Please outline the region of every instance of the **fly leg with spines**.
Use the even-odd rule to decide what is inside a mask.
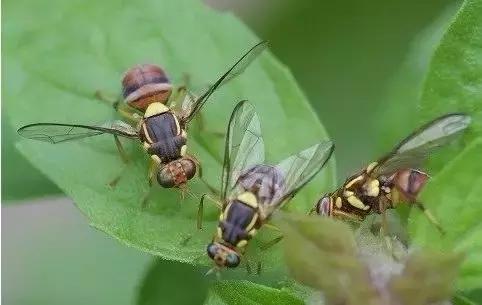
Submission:
[[[196,170],[198,177],[203,184],[207,187],[212,194],[218,196],[220,195],[219,190],[214,187],[207,182],[204,178],[202,173],[203,173],[201,164],[197,158],[191,155],[186,154],[185,157],[191,160],[195,163],[196,167]]]
[[[417,202],[412,203],[423,212],[427,218],[439,231],[442,235],[445,235],[446,233],[445,231],[440,224],[433,214],[420,202],[415,201]]]
[[[116,146],[117,149],[121,159],[124,165],[124,167],[120,173],[113,179],[108,183],[110,187],[115,187],[122,176],[130,161],[126,153],[118,136],[114,134],[114,139]]]
[[[201,197],[200,202],[198,206],[197,221],[197,227],[200,231],[202,228],[202,224],[204,209],[204,199],[207,198],[208,198],[210,202],[214,203],[219,210],[223,210],[222,209],[223,204],[217,200],[218,199],[213,198],[207,194],[203,194]]]
[[[148,189],[143,196],[141,201],[141,205],[144,209],[146,207],[148,199],[152,190],[153,180],[159,169],[160,163],[161,163],[159,159],[155,158],[156,156],[152,155],[154,156],[151,156],[151,160],[149,165],[148,176]]]
[[[267,250],[281,241],[284,237],[282,234],[282,231],[276,226],[272,224],[266,223],[263,226],[267,228],[269,228],[276,231],[281,234],[280,236],[276,237],[269,241],[259,246],[259,247],[261,251],[265,251]]]
[[[115,109],[123,119],[127,120],[130,124],[137,125],[142,118],[142,116],[135,110],[131,107],[122,103],[120,98],[115,98],[104,93],[104,92],[97,90],[95,93],[95,97],[99,100],[104,102]]]

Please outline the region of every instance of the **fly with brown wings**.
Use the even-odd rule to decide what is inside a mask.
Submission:
[[[129,124],[121,120],[98,125],[69,124],[57,123],[38,123],[26,125],[17,130],[20,135],[27,138],[56,144],[104,134],[112,134],[121,157],[126,163],[128,159],[118,137],[140,140],[144,149],[151,157],[148,176],[149,187],[155,176],[161,186],[167,188],[173,187],[183,189],[186,184],[197,172],[202,181],[201,166],[195,157],[187,153],[187,129],[192,119],[196,116],[212,94],[220,87],[243,72],[247,67],[267,46],[267,42],[260,42],[254,46],[247,52],[226,72],[207,89],[196,98],[185,90],[180,90],[175,96],[171,96],[172,87],[161,68],[151,65],[134,67],[127,72],[123,80],[123,95],[125,103],[114,102],[113,105],[124,118],[130,120]],[[114,186],[120,176],[109,183]],[[147,199],[147,193],[142,202]],[[178,105],[179,100],[183,101]]]
[[[230,118],[226,139],[220,199],[209,198],[218,205],[221,211],[216,232],[212,241],[207,248],[207,253],[217,266],[213,270],[224,267],[233,268],[238,266],[244,253],[249,240],[268,222],[273,213],[285,204],[324,167],[332,154],[335,145],[330,141],[321,142],[293,155],[276,165],[269,165],[265,164],[264,144],[261,135],[259,118],[252,105],[246,101],[242,101],[235,107]],[[201,201],[198,217],[198,221],[202,220],[203,199]]]
[[[430,176],[422,170],[423,163],[436,149],[448,144],[469,126],[471,119],[468,115],[461,113],[452,113],[437,118],[418,129],[403,140],[388,154],[347,179],[340,188],[323,196],[315,205],[311,212],[323,215],[357,222],[362,220],[370,214],[377,213],[382,215],[382,227],[387,230],[386,210],[394,208],[403,203],[415,206],[424,212],[430,222],[434,224],[440,232],[444,232],[443,228],[431,212],[418,200],[418,196]]]

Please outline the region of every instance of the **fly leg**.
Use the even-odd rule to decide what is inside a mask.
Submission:
[[[127,167],[130,161],[126,153],[118,136],[114,134],[114,139],[116,146],[117,149],[121,159],[124,165],[124,167],[120,173],[113,179],[108,183],[110,187],[114,188],[115,187],[122,176],[124,171]]]
[[[219,196],[220,194],[218,190],[207,182],[204,178],[201,164],[198,159],[191,155],[186,155],[186,157],[194,162],[196,166],[197,172],[198,177],[200,180],[209,190],[213,195]]]
[[[445,235],[446,233],[445,231],[440,224],[433,214],[420,202],[415,202],[414,204],[425,214],[427,218],[439,231],[442,235]]]
[[[141,201],[141,205],[144,209],[147,205],[148,199],[152,190],[153,180],[157,173],[159,169],[161,162],[161,161],[158,156],[152,155],[149,167],[148,174],[148,189],[143,196]]]
[[[200,231],[202,229],[202,225],[204,209],[204,199],[207,198],[213,203],[217,206],[217,207],[220,211],[222,208],[222,203],[208,195],[209,194],[203,194],[201,197],[200,202],[198,206],[197,223],[197,227]]]
[[[124,119],[128,121],[132,124],[138,124],[142,117],[137,111],[130,107],[122,103],[120,98],[115,98],[104,93],[104,92],[97,90],[95,93],[95,97],[99,100],[106,103],[113,108],[118,112],[120,116]]]

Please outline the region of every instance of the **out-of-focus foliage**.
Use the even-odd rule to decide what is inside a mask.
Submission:
[[[86,3],[82,1],[59,1],[48,4],[55,7],[56,15],[41,4],[31,3],[32,17],[28,19],[12,17],[23,12],[26,2],[9,6],[11,17],[5,25],[7,39],[13,43],[7,45],[7,65],[9,72],[7,99],[8,114],[15,127],[34,122],[57,122],[96,123],[113,117],[113,110],[92,98],[96,89],[104,89],[115,94],[119,89],[119,77],[123,70],[136,63],[148,61],[163,65],[176,83],[186,71],[190,76],[195,88],[199,88],[215,79],[245,51],[259,40],[235,18],[211,11],[196,0],[166,1],[145,0],[141,3],[108,1]],[[111,136],[101,136],[79,142],[53,145],[24,140],[18,143],[18,147],[24,156],[71,197],[93,226],[115,237],[124,243],[171,260],[194,263],[209,263],[204,250],[213,233],[219,211],[208,205],[203,231],[196,231],[197,199],[187,198],[181,202],[179,193],[157,187],[147,209],[142,209],[140,201],[148,187],[146,178],[148,158],[138,143],[125,143],[133,161],[124,170],[117,154]],[[260,114],[269,160],[276,161],[327,137],[323,128],[289,72],[267,51],[243,75],[221,90],[205,108],[204,117],[210,130],[224,130],[231,111],[236,102],[244,98],[250,99]],[[190,149],[202,162],[205,176],[214,186],[218,183],[221,171],[219,161],[223,142],[208,133],[197,138],[198,130],[191,128]],[[302,211],[306,211],[322,189],[333,186],[334,163],[332,161],[315,182],[302,191],[292,206]],[[115,189],[108,188],[107,183],[121,171],[125,173]],[[207,190],[197,181],[189,184],[192,193],[201,194]],[[280,141],[280,136],[290,141]]]
[[[452,294],[453,287],[463,255],[448,252],[422,251],[407,252],[401,244],[394,242],[390,251],[384,245],[385,239],[376,237],[368,230],[369,226],[362,226],[357,233],[357,239],[347,224],[325,218],[284,214],[279,221],[285,235],[284,244],[285,260],[293,277],[302,283],[321,291],[327,305],[341,304],[378,305],[400,304],[407,305],[427,305],[448,300]],[[398,256],[397,261],[392,257],[392,253]]]

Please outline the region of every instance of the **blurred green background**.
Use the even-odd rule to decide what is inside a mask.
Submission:
[[[456,10],[458,2],[446,0],[364,1],[311,1],[277,0],[255,1],[205,0],[214,9],[232,11],[236,14],[263,39],[269,40],[274,54],[291,69],[299,84],[311,102],[335,143],[339,180],[386,150],[416,125],[402,124],[411,121],[411,111],[416,110],[417,86],[421,84],[430,53],[446,22]],[[161,291],[170,304],[191,304],[193,300],[178,297],[184,292],[186,280],[198,283],[197,272],[192,268],[173,263],[159,262],[151,269],[153,258],[118,243],[107,236],[90,228],[68,199],[47,197],[39,202],[33,197],[58,195],[58,190],[16,153],[13,144],[16,136],[6,120],[2,120],[2,212],[3,246],[2,273],[3,279],[2,304],[156,304],[155,300],[138,297],[138,291],[167,287]],[[160,284],[156,287],[140,287],[139,282],[149,271],[149,278],[156,278],[156,271],[161,275],[153,282]],[[192,284],[189,289],[193,295],[202,299],[202,284]],[[6,8],[3,13],[4,18],[14,18]],[[14,0],[6,0],[3,8],[12,4]],[[8,71],[2,70],[2,77],[8,77]],[[25,17],[29,15],[28,6],[25,6]],[[2,108],[2,117],[8,109]]]

